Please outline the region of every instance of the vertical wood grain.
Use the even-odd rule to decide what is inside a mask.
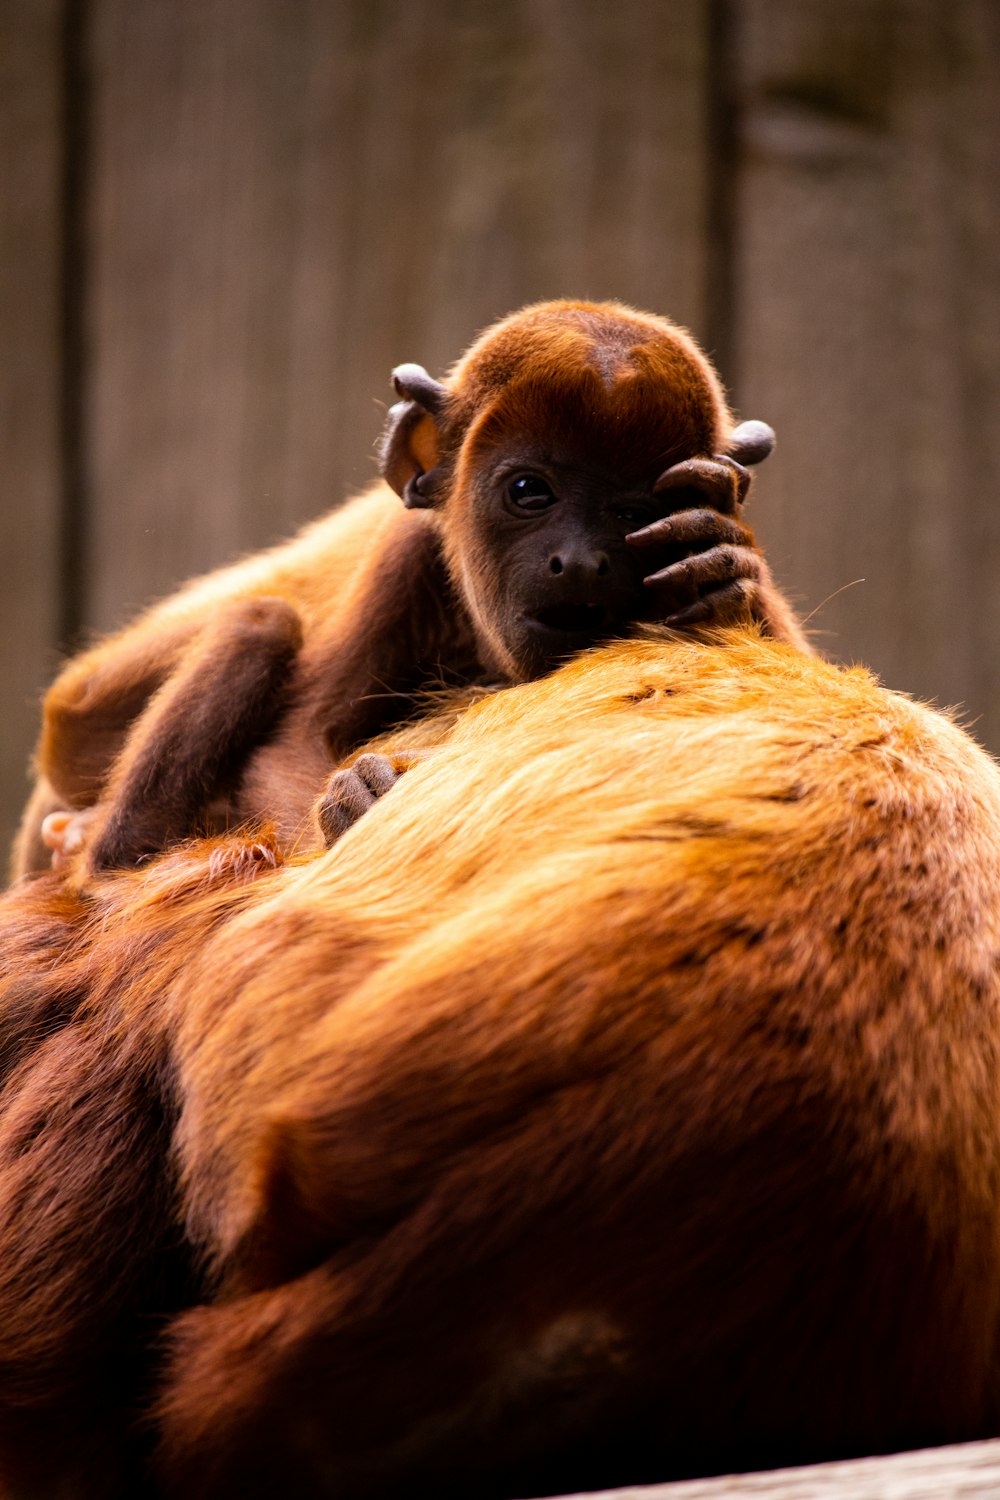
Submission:
[[[1000,122],[1000,11],[991,1],[843,0],[834,8],[816,0],[744,0],[740,7],[740,94],[743,121],[738,266],[738,395],[744,411],[774,421],[781,447],[761,479],[756,513],[781,575],[817,613],[821,643],[840,657],[869,660],[892,686],[963,706],[978,735],[1000,750],[1000,360],[1000,279],[998,275]]]
[[[613,8],[574,0],[342,0],[92,0],[95,145],[90,231],[89,387],[92,517],[87,572],[87,619],[104,628],[192,572],[278,537],[374,477],[373,450],[393,364],[412,358],[441,370],[485,323],[528,299],[565,293],[625,297],[700,325],[704,318],[705,0],[675,0],[668,19],[657,0],[623,0]]]
[[[39,690],[54,666],[60,612],[61,406],[60,316],[62,131],[61,74],[62,5],[56,0],[6,0],[0,8],[0,388],[0,451],[3,455],[0,536],[3,582],[0,592],[0,648],[3,664],[3,725],[0,734],[0,840],[8,841],[28,789],[27,766],[36,733]]]

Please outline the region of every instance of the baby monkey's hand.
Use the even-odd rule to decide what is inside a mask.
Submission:
[[[772,626],[774,583],[751,530],[742,522],[741,511],[752,477],[744,465],[760,462],[772,449],[775,435],[765,423],[747,422],[734,429],[729,453],[681,461],[665,471],[652,487],[655,496],[677,491],[703,495],[707,505],[673,511],[628,536],[627,541],[635,547],[666,547],[689,554],[645,577],[645,586],[664,595],[663,623],[679,629],[702,624],[722,625],[757,619],[768,628]]]
[[[402,774],[427,755],[428,751],[394,752],[390,755],[364,753],[348,768],[333,773],[315,809],[316,816],[325,846],[329,848],[368,811],[375,801],[391,789]]]

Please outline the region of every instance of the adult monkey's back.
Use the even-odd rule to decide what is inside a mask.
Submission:
[[[160,1059],[190,1252],[203,1277],[176,1316],[146,1273],[131,1359],[149,1381],[157,1316],[170,1315],[171,1365],[153,1409],[156,1481],[169,1496],[523,1495],[969,1438],[1000,1430],[1000,983],[1000,773],[961,731],[933,712],[774,643],[737,635],[718,648],[654,638],[615,645],[472,709],[437,755],[415,769],[326,855],[246,885],[211,886],[211,850],[178,852],[139,874],[104,877],[86,910],[87,965],[106,987],[98,1015],[80,1018],[69,1058],[102,1048],[93,1078],[49,1067],[49,1098],[35,1081],[58,1037],[48,1028],[0,1114],[0,1371],[32,1357],[16,1324],[35,1283],[18,1255],[34,1233],[55,1286],[47,1360],[79,1336],[96,1300],[137,1285],[127,1260],[169,1182],[168,1157],[112,1210],[87,1193],[80,1168],[127,1139],[115,1096],[95,1118],[102,1077],[134,1078],[132,1057]],[[48,1121],[74,1119],[72,1089],[85,1101],[76,1156],[60,1163]],[[20,1206],[60,1168],[64,1216],[28,1218]],[[1,906],[25,928],[45,883]],[[39,967],[40,982],[66,986],[66,959]],[[98,1284],[74,1286],[75,1259],[94,1268]],[[92,1400],[95,1368],[81,1361],[80,1388]]]

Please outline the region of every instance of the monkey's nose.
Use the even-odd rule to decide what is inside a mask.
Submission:
[[[594,579],[606,577],[610,570],[610,560],[606,552],[567,552],[551,555],[549,563],[550,572],[555,575],[565,575],[567,581],[578,581],[589,582]]]

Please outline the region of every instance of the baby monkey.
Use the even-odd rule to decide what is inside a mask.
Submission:
[[[527,307],[487,329],[441,383],[412,363],[393,372],[399,403],[390,409],[381,447],[382,482],[280,546],[195,581],[66,666],[45,697],[35,788],[15,847],[13,874],[44,868],[56,854],[85,845],[78,874],[132,865],[215,821],[272,820],[287,848],[331,841],[392,779],[398,769],[368,757],[358,771],[330,774],[356,748],[411,716],[432,686],[507,685],[540,677],[563,659],[648,621],[684,630],[745,620],[807,652],[809,645],[741,516],[752,466],[769,454],[774,434],[761,422],[735,425],[718,378],[692,337],[668,320],[615,303],[553,301]]]

